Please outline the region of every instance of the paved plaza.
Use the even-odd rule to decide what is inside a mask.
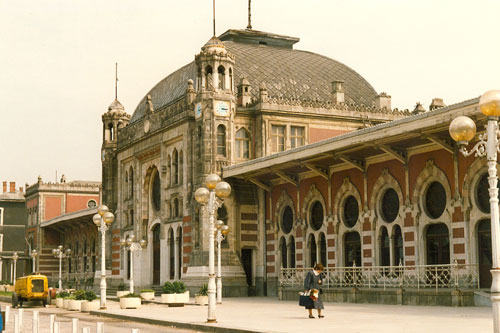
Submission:
[[[491,332],[493,327],[491,308],[485,307],[428,307],[389,305],[339,303],[325,303],[325,318],[319,319],[309,319],[305,310],[292,301],[280,301],[275,298],[253,297],[246,298],[225,298],[222,305],[217,305],[217,317],[218,323],[209,325],[233,329],[237,331],[273,332],[304,332],[304,330],[318,332],[327,332],[358,333],[365,332],[376,333],[427,332],[451,332],[455,333],[464,332]],[[164,305],[156,304],[143,305],[141,309],[120,310],[117,302],[109,302],[106,314],[135,317],[146,319],[185,324],[193,329],[204,330],[197,325],[206,325],[207,306],[186,305],[180,308],[169,308]]]

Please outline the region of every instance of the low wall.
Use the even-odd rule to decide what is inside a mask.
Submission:
[[[342,303],[361,303],[384,304],[416,305],[429,306],[474,306],[474,290],[458,290],[454,289],[428,290],[380,289],[348,288],[337,288],[333,289],[325,289],[321,297],[323,301]],[[279,299],[286,300],[298,300],[298,294],[303,289],[295,289],[289,288],[285,289],[279,288],[278,293]]]

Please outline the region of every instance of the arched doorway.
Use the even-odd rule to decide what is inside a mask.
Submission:
[[[321,259],[320,263],[324,265],[326,268],[327,264],[327,253],[326,238],[324,233],[321,233],[319,238],[320,248],[320,259]]]
[[[317,263],[317,249],[316,240],[314,234],[310,234],[309,239],[309,255],[310,253],[309,262],[309,266],[312,267]]]
[[[344,263],[346,267],[351,267],[355,262],[357,267],[361,266],[361,241],[360,236],[358,232],[350,232],[345,234],[344,241]]]
[[[281,261],[281,267],[283,268],[287,268],[287,248],[286,241],[284,237],[281,237],[280,242]]]
[[[428,227],[426,233],[427,264],[429,265],[450,264],[450,255],[449,236],[448,227],[442,223],[437,224],[433,224]]]
[[[394,261],[391,265],[398,265],[403,262],[404,258],[403,251],[403,241],[401,229],[399,225],[395,225],[393,233],[394,241],[394,250],[393,248],[394,254]]]
[[[380,262],[381,266],[390,266],[390,243],[387,228],[383,227],[381,227],[380,234]]]
[[[176,279],[175,278],[175,244],[174,233],[172,228],[170,228],[169,231],[169,276],[170,280]]]
[[[491,272],[490,271],[492,267],[492,254],[491,231],[491,223],[489,219],[484,219],[479,222],[477,227],[478,253],[479,272],[479,276],[480,288],[488,288],[491,286],[492,280]]]
[[[183,254],[182,249],[183,244],[182,235],[182,227],[179,227],[178,230],[178,240],[177,244],[178,248],[178,278],[180,279],[182,275],[182,268],[183,262],[182,258]]]
[[[159,285],[160,283],[160,224],[156,224],[153,228],[153,285]]]

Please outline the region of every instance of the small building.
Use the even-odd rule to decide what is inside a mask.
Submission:
[[[16,251],[20,259],[17,260],[16,277],[23,276],[24,273],[31,269],[31,262],[27,262],[30,258],[25,251],[26,246],[25,237],[25,230],[27,222],[27,213],[24,194],[22,187],[17,190],[15,182],[10,182],[10,186],[7,190],[7,181],[3,181],[3,191],[0,195],[0,280],[9,281],[14,281],[14,273],[12,256]]]

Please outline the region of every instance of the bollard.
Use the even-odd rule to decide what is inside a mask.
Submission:
[[[19,320],[19,326],[22,327],[23,323],[23,312],[24,312],[22,308],[18,310]]]
[[[86,328],[82,328],[82,333],[90,333],[90,328],[88,327],[84,327]]]
[[[14,314],[14,333],[20,333],[19,321],[19,317],[18,314]]]
[[[33,313],[32,324],[32,333],[39,333],[39,313],[38,311],[34,311]]]
[[[72,333],[78,333],[78,320],[77,318],[73,318],[72,321]]]
[[[60,322],[54,322],[54,333],[63,333],[60,330]]]
[[[131,333],[140,333],[139,329],[132,329]]]
[[[8,323],[10,318],[10,306],[6,306],[5,311],[5,322]]]
[[[104,323],[102,322],[97,322],[96,325],[96,333],[104,333]]]
[[[50,333],[54,333],[54,329],[55,317],[57,317],[53,314],[50,314],[49,327],[49,331]]]

